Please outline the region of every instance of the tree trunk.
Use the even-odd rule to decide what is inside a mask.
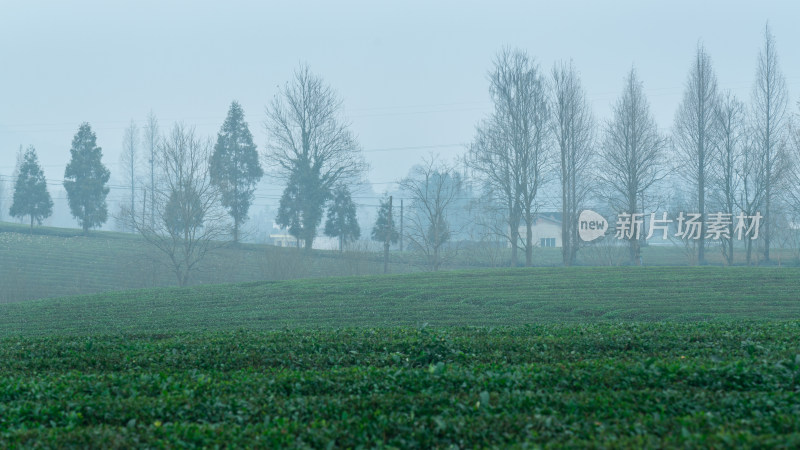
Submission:
[[[766,196],[765,203],[764,228],[764,259],[766,263],[770,261],[770,205],[771,190],[769,187],[769,183],[772,181],[769,179],[770,175],[768,169]]]
[[[562,261],[565,266],[570,266],[569,244],[569,240],[567,224],[567,209],[562,207],[562,223],[561,227],[562,241]],[[562,201],[565,201],[565,197],[562,195]]]
[[[532,224],[529,219],[526,224],[526,267],[532,267],[532,255],[533,251],[532,234]]]
[[[703,168],[704,161],[703,150],[701,147],[700,171],[698,183],[698,204],[700,217],[704,220],[706,219],[705,214],[705,174]],[[698,265],[705,265],[705,230],[703,226],[703,222],[701,222],[701,229],[698,246],[698,259],[697,261]]]
[[[629,191],[628,196],[628,202],[631,218],[631,224],[629,241],[630,261],[631,265],[641,265],[640,250],[640,242],[637,236],[637,230],[638,224],[635,223],[634,217],[636,216],[637,205],[637,197],[635,191]]]
[[[567,222],[569,250],[568,254],[569,258],[569,267],[575,264],[578,247],[580,242],[577,235],[578,219],[578,214],[577,207],[578,203],[577,194],[577,183],[576,176],[577,170],[575,166],[577,158],[573,149],[572,162],[572,167],[570,173],[570,198],[568,214],[566,216],[562,216],[562,220]],[[562,246],[564,245],[562,241]]]
[[[388,268],[389,248],[389,244],[388,240],[384,242],[384,274],[388,274]]]
[[[518,239],[517,241],[518,233],[518,228],[519,224],[515,222],[512,217],[509,221],[509,227],[511,247],[511,258],[510,267],[517,267],[518,263],[517,248],[518,250]]]
[[[629,251],[631,263],[633,265],[641,265],[640,260],[640,254],[639,241],[634,235],[629,238]]]
[[[569,179],[567,168],[566,153],[565,144],[562,144],[561,156],[562,196],[562,224],[561,228],[562,240],[562,261],[565,266],[570,266],[570,246],[568,220],[570,208],[568,200]]]
[[[512,238],[511,260],[510,265],[512,267],[517,267],[518,263],[517,250],[516,236],[515,234]]]
[[[441,244],[440,239],[441,233],[440,235],[439,222],[440,224],[438,213],[434,219],[434,225],[433,229],[434,233],[433,260],[433,271],[438,271],[439,265],[439,253]]]
[[[734,261],[734,250],[733,246],[734,242],[733,243],[732,233],[730,240],[729,238],[727,243],[728,247],[728,253],[727,258],[729,267],[730,266],[732,266]]]
[[[746,263],[748,266],[751,265],[752,245],[752,241],[749,237],[745,236],[746,242]]]

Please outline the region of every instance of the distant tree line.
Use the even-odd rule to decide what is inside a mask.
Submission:
[[[676,203],[683,197],[685,207],[707,219],[710,210],[734,218],[739,212],[749,217],[761,214],[761,261],[769,262],[777,223],[782,220],[798,223],[800,176],[800,136],[789,111],[786,84],[779,65],[774,36],[766,25],[763,44],[757,59],[756,78],[749,106],[729,92],[720,92],[710,56],[700,43],[690,64],[684,94],[670,135],[661,132],[652,116],[642,83],[633,67],[624,79],[622,94],[613,106],[612,117],[603,124],[595,123],[573,62],[556,62],[548,78],[526,51],[502,49],[488,75],[494,111],[478,125],[466,159],[493,215],[502,215],[504,221],[487,221],[490,232],[503,236],[511,248],[511,264],[516,266],[518,245],[526,251],[526,265],[531,265],[531,218],[547,201],[537,197],[550,178],[558,181],[562,222],[563,265],[572,265],[582,244],[578,237],[578,214],[582,209],[602,203],[614,212],[645,216],[647,209]],[[705,264],[705,224],[701,224],[695,240],[683,235],[684,245],[692,247],[697,264]],[[630,264],[641,262],[642,233],[626,235]],[[733,220],[723,235],[721,247],[726,263],[733,264]],[[751,261],[752,240],[746,239],[747,261]],[[520,235],[521,227],[527,230],[525,237]]]
[[[458,165],[430,155],[397,182],[407,205],[399,215],[397,202],[381,201],[369,237],[388,248],[399,243],[420,254],[428,269],[437,270],[454,257],[459,240],[478,239],[467,225],[485,239],[504,242],[510,250],[510,265],[534,264],[534,226],[543,208],[560,208],[563,265],[575,265],[584,243],[579,239],[578,216],[583,209],[600,205],[608,213],[642,214],[657,207],[687,206],[704,217],[712,210],[733,216],[763,214],[759,259],[768,262],[779,220],[795,221],[800,209],[800,133],[792,120],[787,90],[770,28],[766,25],[757,61],[753,93],[749,104],[718,88],[711,57],[700,43],[691,58],[683,96],[670,134],[658,129],[637,70],[631,68],[623,78],[621,95],[613,104],[611,117],[603,122],[596,121],[573,61],[557,61],[548,70],[524,50],[504,48],[497,54],[487,75],[493,110],[475,126],[475,135]],[[309,252],[325,217],[324,234],[337,239],[340,252],[362,236],[351,191],[363,180],[368,168],[357,140],[342,112],[344,103],[335,90],[302,64],[266,108],[267,143],[260,155],[239,102],[233,101],[214,141],[196,135],[192,128],[179,123],[163,134],[152,112],[141,129],[132,120],[123,137],[122,169],[131,196],[116,215],[127,229],[137,232],[167,257],[180,285],[187,284],[200,259],[227,241],[240,242],[258,183],[265,175],[284,184],[275,219]],[[90,124],[83,123],[74,136],[63,181],[71,213],[85,233],[106,223],[109,215],[107,202],[109,174]],[[19,154],[10,215],[29,219],[31,228],[52,214],[53,203],[34,148]],[[638,232],[624,237],[630,263],[639,264],[644,241]],[[702,265],[709,245],[701,227],[698,239],[681,238]],[[720,248],[728,265],[734,262],[733,222]],[[753,241],[745,241],[747,261],[751,262]]]

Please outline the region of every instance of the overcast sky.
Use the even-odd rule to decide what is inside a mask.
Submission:
[[[494,55],[504,46],[524,48],[548,71],[556,60],[573,59],[598,119],[605,120],[631,66],[637,67],[657,121],[665,132],[670,129],[698,41],[705,43],[721,86],[749,101],[764,24],[770,22],[791,96],[791,111],[796,112],[800,87],[800,57],[795,48],[800,39],[800,9],[795,1],[550,1],[546,2],[396,1],[124,1],[0,1],[0,175],[11,176],[18,146],[35,145],[48,179],[62,179],[72,138],[83,121],[91,123],[113,177],[119,177],[119,158],[123,131],[132,118],[141,125],[151,109],[165,130],[178,120],[195,127],[201,135],[216,136],[232,99],[241,102],[260,152],[266,142],[264,109],[301,61],[328,82],[344,100],[345,112],[372,168],[368,177],[379,193],[432,150],[448,159],[463,152],[463,146],[472,139],[475,124],[490,111],[487,76]]]

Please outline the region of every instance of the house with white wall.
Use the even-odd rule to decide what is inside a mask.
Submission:
[[[535,246],[542,247],[554,247],[558,248],[562,247],[562,241],[561,237],[562,227],[561,212],[543,212],[537,213],[534,217],[534,222],[532,228],[532,240]],[[519,235],[522,242],[526,239],[527,230],[524,222],[519,229]]]

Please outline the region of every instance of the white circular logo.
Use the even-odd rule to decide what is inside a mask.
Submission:
[[[598,213],[591,210],[583,210],[580,214],[578,228],[580,238],[586,242],[592,241],[604,235],[608,227],[608,223],[605,218]]]

